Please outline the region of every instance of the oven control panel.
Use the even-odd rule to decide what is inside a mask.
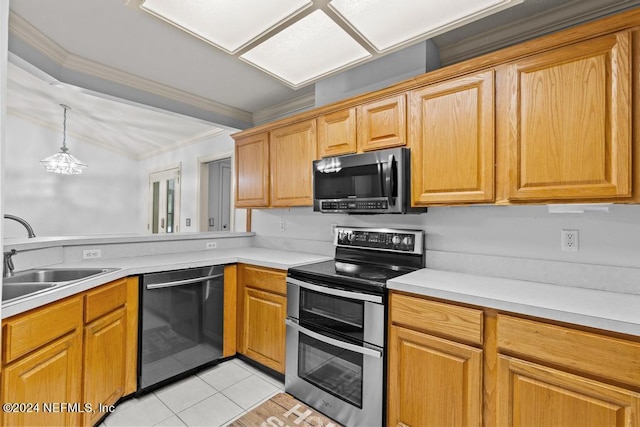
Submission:
[[[421,254],[423,249],[424,232],[421,230],[404,230],[382,229],[360,228],[350,228],[336,227],[334,242],[336,246],[371,249]]]

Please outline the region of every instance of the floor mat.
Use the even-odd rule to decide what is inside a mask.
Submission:
[[[161,359],[173,354],[197,345],[197,343],[177,333],[167,325],[143,331],[142,348],[142,363],[150,363]]]
[[[290,395],[284,393],[280,393],[231,423],[228,427],[251,427],[274,426],[283,426],[288,425],[300,427],[341,427],[341,425],[313,409],[298,401]]]

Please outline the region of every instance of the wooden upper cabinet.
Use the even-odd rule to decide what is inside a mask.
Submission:
[[[410,93],[409,116],[412,157],[412,204],[419,205],[482,202],[488,202],[494,200],[494,71],[490,70],[479,74],[461,77],[415,90]]]
[[[325,157],[355,153],[357,151],[356,138],[356,107],[346,109],[323,115],[318,118],[318,127],[317,131],[318,145],[318,157]]]
[[[269,135],[267,131],[263,133],[242,138],[236,140],[236,150],[235,154],[236,170],[236,184],[235,207],[269,207]]]
[[[498,98],[499,142],[504,148],[504,162],[508,168],[505,186],[507,190],[506,199],[515,201],[624,199],[631,195],[632,164],[631,104],[632,90],[632,60],[631,32],[622,32],[600,37],[529,57],[498,68]]]
[[[402,94],[392,97],[367,103],[357,107],[357,141],[358,151],[367,151],[406,145],[407,140],[406,105],[406,94]]]
[[[316,119],[309,120],[275,129],[270,134],[270,161],[271,183],[271,206],[276,207],[301,206],[313,206],[312,191],[312,161],[316,159]]]

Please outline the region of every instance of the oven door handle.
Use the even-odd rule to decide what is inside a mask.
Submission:
[[[367,356],[378,358],[382,358],[382,352],[369,348],[356,345],[335,339],[323,335],[310,330],[287,318],[285,321],[286,325],[308,336],[317,340],[336,347],[361,354]]]
[[[382,304],[382,297],[363,293],[346,291],[345,290],[330,288],[325,286],[317,285],[306,282],[293,278],[287,277],[286,282],[295,285],[297,285],[303,288],[325,294],[361,301],[365,301]]]
[[[163,288],[180,286],[192,284],[194,283],[206,281],[222,277],[225,275],[222,273],[208,276],[200,277],[189,279],[154,284],[150,284],[146,285],[146,289],[150,290],[155,289]]]

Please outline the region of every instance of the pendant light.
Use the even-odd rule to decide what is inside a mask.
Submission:
[[[40,162],[45,168],[47,172],[69,175],[76,174],[81,174],[83,170],[87,165],[68,153],[68,149],[66,145],[66,120],[67,110],[72,109],[65,104],[59,104],[64,110],[63,135],[63,139],[61,151],[40,161]]]

